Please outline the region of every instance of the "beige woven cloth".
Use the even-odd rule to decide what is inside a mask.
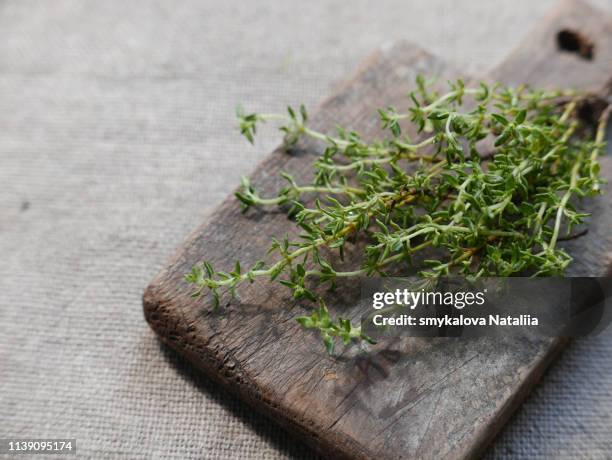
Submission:
[[[233,107],[240,102],[255,110],[268,111],[301,102],[313,106],[377,46],[399,39],[408,39],[475,74],[486,71],[504,58],[555,1],[551,0],[466,1],[428,0],[374,2],[318,0],[299,2],[268,0],[254,2],[73,0],[40,1],[2,0],[0,12],[0,437],[77,438],[79,458],[244,458],[248,459],[307,458],[313,454],[278,428],[193,371],[160,345],[142,317],[141,293],[175,247],[279,140],[278,133],[266,129],[252,149],[234,131]],[[489,455],[499,457],[604,457],[612,452],[612,334],[577,342],[568,350],[496,441]],[[610,7],[609,0],[598,0],[599,6]]]

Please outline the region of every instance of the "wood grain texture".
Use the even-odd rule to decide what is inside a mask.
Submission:
[[[316,334],[301,330],[293,319],[306,311],[292,301],[286,290],[262,281],[239,289],[240,302],[234,301],[218,312],[211,312],[209,298],[195,299],[190,296],[190,287],[183,280],[184,273],[204,258],[220,269],[230,268],[235,260],[241,260],[244,267],[265,256],[271,236],[296,233],[292,224],[281,211],[253,211],[243,215],[233,197],[228,197],[203,225],[194,231],[168,264],[149,285],[143,298],[145,317],[163,341],[191,361],[194,365],[296,434],[326,456],[336,458],[461,458],[477,456],[494,436],[564,344],[560,339],[538,339],[526,340],[485,338],[476,340],[448,339],[405,339],[377,345],[367,354],[352,346],[335,359],[326,355]],[[612,71],[612,21],[582,3],[564,2],[488,79],[517,84],[526,82],[545,87],[565,86],[609,93]],[[365,63],[357,75],[321,105],[311,123],[320,130],[331,130],[337,123],[360,131],[370,138],[380,135],[375,109],[387,105],[402,105],[417,73],[439,76],[441,81],[464,75],[418,48],[404,43],[380,50]],[[609,194],[588,204],[593,213],[587,236],[566,243],[576,260],[571,269],[571,275],[602,275],[612,261],[612,242],[609,230],[612,219],[612,202]],[[275,151],[252,173],[252,181],[265,193],[272,194],[282,185],[277,173],[288,170],[301,182],[309,178],[313,158],[320,153],[320,144],[301,141],[291,152]],[[560,29],[577,29],[594,42],[593,60],[586,60],[577,53],[558,51],[556,36]],[[329,308],[348,316],[359,292],[358,283],[346,283],[334,294]],[[603,174],[612,180],[612,164],[607,157],[602,163]]]

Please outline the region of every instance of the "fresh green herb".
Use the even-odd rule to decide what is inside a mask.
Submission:
[[[320,300],[307,280],[314,279],[332,284],[339,278],[384,275],[387,269],[400,263],[412,263],[413,256],[428,247],[437,248],[442,255],[438,260],[426,260],[421,276],[434,277],[454,273],[474,278],[528,273],[535,276],[562,274],[572,259],[557,243],[588,215],[577,211],[572,198],[595,195],[600,189],[598,157],[602,151],[609,108],[604,111],[594,129],[580,119],[579,110],[584,98],[572,92],[532,90],[526,87],[512,88],[482,84],[476,88],[466,88],[461,80],[451,84],[449,92],[439,96],[419,78],[416,91],[410,94],[411,106],[404,114],[391,107],[377,111],[384,129],[389,130],[389,139],[368,143],[357,133],[340,128],[334,137],[308,128],[308,117],[303,105],[297,112],[289,107],[287,115],[238,112],[241,133],[252,143],[259,123],[273,120],[281,122],[287,146],[294,145],[302,135],[324,143],[325,149],[315,162],[312,182],[299,185],[290,174],[282,174],[288,184],[274,197],[262,197],[246,178],[236,196],[246,210],[253,206],[286,205],[302,232],[297,241],[272,239],[270,253],[277,255],[275,263],[260,261],[244,271],[238,262],[232,272],[215,271],[208,261],[194,267],[185,279],[195,286],[194,297],[211,291],[215,308],[223,291],[233,292],[238,284],[264,276],[289,288],[296,299]],[[346,319],[332,320],[323,305],[310,316],[297,319],[304,328],[319,330],[329,352],[333,351],[334,340],[368,339]],[[357,236],[369,240],[360,266],[351,271],[341,271],[322,256],[322,247],[337,251],[341,258],[349,237]],[[420,136],[417,141],[401,134],[403,123],[414,123]],[[307,206],[304,193],[319,196]]]
[[[320,302],[320,307],[309,316],[298,317],[297,320],[302,327],[306,329],[317,329],[320,333],[327,350],[329,354],[333,354],[335,346],[335,339],[339,337],[346,346],[353,339],[363,340],[369,343],[376,343],[369,337],[361,332],[361,327],[354,327],[348,319],[339,318],[337,322],[333,321],[330,316],[327,307],[321,299]]]

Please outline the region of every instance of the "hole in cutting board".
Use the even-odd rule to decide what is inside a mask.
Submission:
[[[593,60],[594,58],[595,45],[589,38],[582,34],[571,29],[562,29],[557,34],[557,45],[559,50],[578,54],[582,59],[589,60]]]

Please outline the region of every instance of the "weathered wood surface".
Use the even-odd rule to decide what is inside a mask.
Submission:
[[[293,233],[293,225],[282,212],[254,211],[243,215],[233,197],[228,197],[211,217],[189,237],[165,269],[158,274],[144,293],[144,316],[162,340],[210,376],[302,438],[324,455],[334,458],[463,458],[478,455],[515,409],[564,343],[557,339],[522,340],[485,338],[471,341],[456,339],[407,339],[375,346],[369,355],[350,347],[338,358],[327,357],[316,334],[302,331],[293,319],[306,311],[295,304],[285,290],[263,281],[239,290],[240,302],[235,301],[216,313],[210,311],[208,298],[194,299],[182,277],[194,264],[205,258],[219,268],[228,268],[239,258],[245,266],[265,256],[270,237]],[[610,88],[612,73],[612,20],[582,3],[567,2],[554,13],[488,78],[514,84],[526,82],[545,87],[574,87],[603,92]],[[438,75],[442,81],[462,76],[460,72],[412,45],[402,44],[378,51],[337,94],[324,102],[311,123],[326,131],[338,123],[373,136],[380,135],[375,108],[392,104],[400,107],[417,74]],[[576,260],[569,274],[602,275],[612,261],[612,202],[610,194],[592,203],[591,229],[585,237],[567,243]],[[279,189],[278,171],[287,170],[303,181],[309,178],[311,161],[322,146],[304,142],[291,152],[274,151],[252,174],[253,182],[268,194]],[[556,33],[564,29],[576,30],[594,41],[591,61],[574,52],[559,52]],[[343,285],[329,305],[345,314],[358,294],[357,286]],[[612,180],[612,162],[605,158],[602,166],[603,174]]]

